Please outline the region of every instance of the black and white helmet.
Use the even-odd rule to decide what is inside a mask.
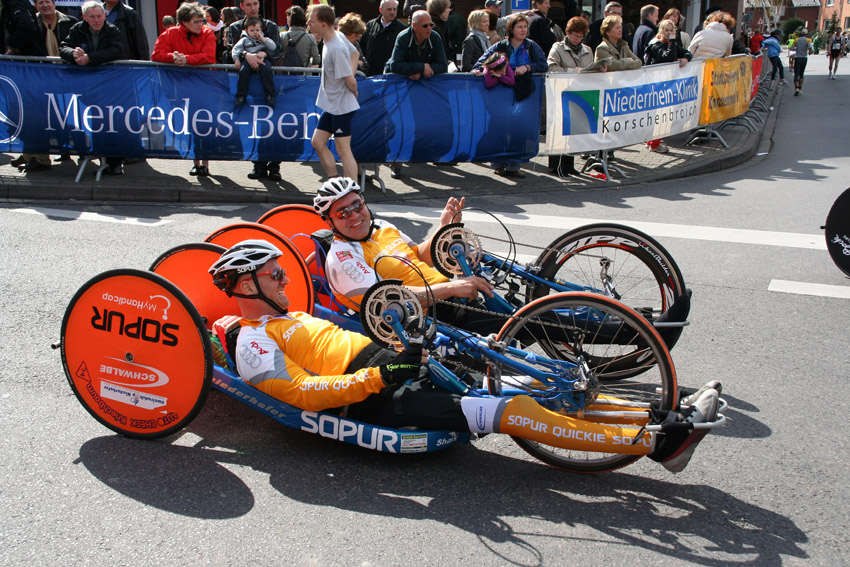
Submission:
[[[327,213],[334,202],[352,192],[360,193],[361,189],[355,180],[347,177],[334,177],[323,183],[322,187],[318,190],[316,195],[313,200],[313,208],[322,218],[326,218]]]
[[[207,270],[212,275],[214,284],[227,293],[231,295],[238,279],[242,275],[256,271],[268,261],[282,256],[282,252],[269,242],[262,240],[245,240],[231,247]]]

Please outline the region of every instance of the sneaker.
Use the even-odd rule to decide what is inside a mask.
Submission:
[[[210,175],[210,173],[208,167],[202,165],[197,167],[197,176],[202,177],[200,176],[206,177]]]
[[[665,144],[662,142],[663,143],[659,143],[656,147],[652,148],[651,149],[650,151],[657,153],[668,153],[669,151],[669,147]]]
[[[399,167],[394,165],[390,167],[390,172],[391,178],[396,179],[400,179],[401,175]]]
[[[119,175],[123,175],[124,173],[122,165],[113,165],[115,166],[111,166],[105,171],[107,172],[111,175],[117,176]]]
[[[800,89],[796,89],[794,95],[795,96],[799,96],[800,92]]]
[[[269,107],[274,107],[276,102],[274,94],[267,94],[265,98],[266,101]]]
[[[280,173],[279,169],[271,169],[271,167],[268,171],[268,177],[271,181],[276,182],[281,181],[282,177]]]
[[[236,108],[238,108],[242,106],[246,101],[246,97],[242,96],[236,96],[235,99],[234,104]]]
[[[14,167],[18,167],[19,168],[25,166],[27,163],[27,159],[22,155],[12,160],[11,160],[10,164]]]
[[[707,389],[714,389],[720,395],[722,392],[722,384],[716,380],[712,380],[693,393],[688,393],[688,391],[683,389],[683,393],[685,396],[680,401],[680,407],[685,406],[690,407]]]
[[[190,176],[198,176],[199,174],[200,168],[203,166],[194,165],[191,169],[189,173]]]
[[[687,466],[697,446],[709,431],[708,429],[693,429],[688,434],[668,457],[660,462],[669,471],[675,473],[681,472]],[[719,405],[719,394],[712,387],[701,393],[691,406],[693,410],[684,421],[688,423],[705,423],[715,421]]]

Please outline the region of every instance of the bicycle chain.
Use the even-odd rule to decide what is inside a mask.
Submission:
[[[474,233],[480,239],[487,239],[506,244],[511,244],[518,247],[520,246],[533,249],[547,251],[559,251],[558,249],[545,246],[540,246],[523,243],[520,243],[510,239],[505,239],[492,236],[484,236]],[[605,256],[592,254],[585,254],[589,257],[598,258],[605,258]],[[507,257],[502,259],[507,261]]]

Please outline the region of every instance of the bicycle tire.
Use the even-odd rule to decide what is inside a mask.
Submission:
[[[619,297],[614,298],[639,312],[660,314],[666,312],[677,298],[686,293],[686,286],[680,269],[668,251],[653,238],[638,230],[622,225],[606,223],[596,223],[574,229],[554,240],[534,262],[540,277],[554,281],[564,281],[594,289],[604,289],[600,274],[600,254],[611,261],[613,267],[609,272]],[[547,285],[531,283],[526,288],[527,301],[532,301],[553,292]],[[672,348],[681,336],[682,327],[665,329],[665,340],[668,348]]]
[[[573,352],[589,353],[606,349],[610,351],[606,356],[588,357],[587,362],[593,376],[603,375],[616,350],[624,347],[643,349],[649,366],[638,381],[633,378],[611,382],[598,381],[596,393],[652,406],[661,410],[674,409],[677,393],[676,374],[669,351],[658,333],[646,319],[635,311],[620,303],[598,294],[579,292],[570,292],[551,295],[538,299],[519,310],[499,333],[498,340],[510,344],[523,334],[523,351],[548,356],[549,344],[558,340],[551,335],[552,328],[544,323],[551,322],[553,313],[558,312],[558,321],[573,342],[570,348]],[[577,473],[601,473],[623,467],[637,460],[640,456],[567,450],[512,436],[515,442],[532,456],[552,466]],[[487,383],[490,393],[501,396],[503,383],[508,384],[513,373],[502,364],[491,362]],[[603,322],[621,329],[612,337],[609,332],[604,338],[599,331]],[[530,357],[516,357],[525,365],[541,364]],[[598,314],[595,318],[579,317],[589,309]],[[624,341],[616,340],[620,332]],[[602,362],[591,362],[594,358]]]
[[[202,318],[186,296],[175,285],[156,273],[130,269],[106,271],[91,279],[80,288],[70,302],[63,318],[61,330],[61,358],[66,377],[77,399],[94,418],[108,428],[127,437],[151,439],[167,436],[185,427],[197,416],[205,401],[211,386],[213,367],[212,346]]]
[[[827,248],[831,258],[835,264],[845,275],[850,276],[850,226],[847,225],[850,218],[850,187],[835,200],[828,214],[825,226],[825,236]]]

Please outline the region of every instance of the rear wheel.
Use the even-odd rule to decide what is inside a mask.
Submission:
[[[850,216],[850,189],[846,189],[836,200],[831,208],[826,221],[825,230],[826,243],[830,256],[835,264],[845,275],[850,276],[850,224],[848,220]]]
[[[560,413],[615,426],[639,422],[648,408],[673,409],[676,398],[676,375],[669,352],[657,332],[640,314],[617,302],[596,294],[576,292],[550,295],[524,306],[500,331],[498,339],[509,345],[520,346],[524,352],[544,357],[568,360],[577,364],[585,363],[590,380],[579,399],[584,402],[583,415],[571,409],[562,409]],[[514,437],[515,441],[531,455],[553,466],[574,472],[595,473],[617,469],[636,460],[639,456],[567,450],[524,439]],[[487,385],[493,395],[502,395],[507,388],[529,389],[532,396],[541,394],[541,383],[520,379],[516,372],[504,365],[491,362]],[[625,365],[641,365],[641,376],[611,382],[604,379],[606,374],[619,372],[618,367]],[[626,411],[636,411],[635,417],[624,421],[603,410],[616,403]],[[526,365],[543,367],[546,361],[508,352],[504,354]],[[562,391],[572,391],[572,386],[565,383],[554,386]],[[635,424],[634,433],[640,428]]]
[[[686,293],[685,283],[680,270],[671,256],[657,241],[642,232],[625,226],[613,224],[592,224],[569,231],[551,243],[535,262],[539,269],[539,276],[548,280],[572,283],[622,302],[652,320],[668,310],[677,298]],[[529,302],[553,292],[550,287],[538,284],[530,284],[526,289]],[[682,328],[670,328],[665,331],[665,339],[669,348],[673,347],[681,334]]]
[[[126,436],[140,438],[157,438],[172,434],[191,422],[204,404],[211,384],[213,363],[210,339],[200,315],[183,293],[173,284],[155,273],[125,269],[102,273],[85,283],[70,302],[63,319],[61,333],[61,355],[65,373],[75,395],[89,413],[105,426]]]

